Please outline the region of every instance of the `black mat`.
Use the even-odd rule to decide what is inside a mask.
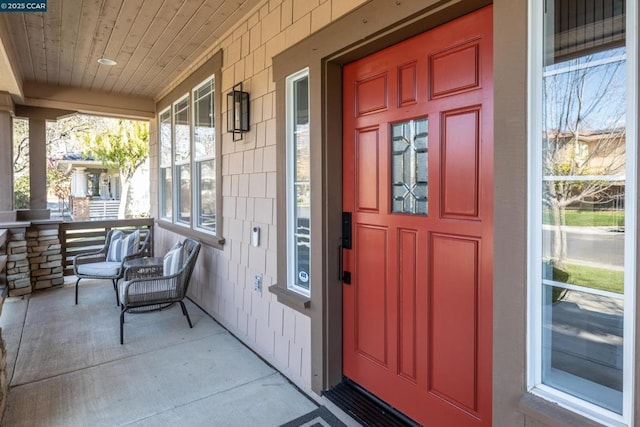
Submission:
[[[320,406],[320,407],[309,413],[284,424],[280,427],[347,427],[324,406]]]
[[[356,384],[346,379],[341,383],[322,394],[342,410],[364,426],[379,427],[411,427],[418,426],[418,424],[368,393],[362,389]]]

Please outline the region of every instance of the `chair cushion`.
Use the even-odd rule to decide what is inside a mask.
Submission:
[[[178,241],[167,253],[164,257],[163,264],[163,276],[169,276],[175,274],[179,271],[182,266],[183,260],[183,245]]]
[[[106,261],[104,262],[99,262],[93,263],[81,264],[77,266],[77,271],[79,275],[91,276],[100,277],[118,277],[120,273],[121,269],[121,262],[114,262]]]
[[[123,232],[117,229],[112,235],[106,261],[115,261],[120,262],[127,256],[138,252],[140,243],[140,232],[137,230],[125,236]]]

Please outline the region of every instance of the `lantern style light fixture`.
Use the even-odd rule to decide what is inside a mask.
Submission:
[[[233,142],[238,141],[242,139],[243,133],[249,131],[249,93],[242,91],[242,82],[233,86],[232,91],[227,94],[227,132],[233,134]]]

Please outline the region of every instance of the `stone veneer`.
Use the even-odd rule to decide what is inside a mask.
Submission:
[[[64,283],[62,263],[61,244],[57,225],[52,226],[33,226],[28,229],[26,233],[27,242],[27,257],[29,262],[31,278],[31,283],[32,289],[43,289]]]
[[[33,223],[27,228],[10,228],[8,241],[6,245],[6,253],[8,257],[6,272],[6,280],[9,291],[9,296],[20,296],[29,294],[36,289],[43,289],[58,285],[62,285],[64,281],[62,264],[61,245],[59,238],[57,224],[37,224]]]
[[[2,330],[0,327],[0,424],[2,420],[6,404],[9,387],[7,369],[7,353],[6,349],[5,342],[2,336]],[[4,295],[0,294],[0,313],[1,315],[4,299]]]
[[[27,251],[26,228],[13,228],[9,230],[9,237],[6,246],[6,252],[8,257],[6,274],[7,272],[6,280],[9,291],[9,296],[18,296],[30,294],[32,290],[30,275],[30,269]]]
[[[7,370],[7,355],[5,343],[2,337],[2,330],[0,327],[0,424],[2,421],[9,388]],[[6,286],[5,279],[6,265],[3,269],[2,264],[0,264],[0,316],[1,314],[5,296],[6,294]],[[8,233],[4,234],[6,230],[0,230],[0,255],[6,255],[6,250]]]

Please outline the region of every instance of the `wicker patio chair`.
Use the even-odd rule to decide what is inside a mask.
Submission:
[[[201,247],[200,243],[191,239],[185,239],[181,246],[176,246],[165,256],[163,265],[159,265],[155,268],[147,266],[126,268],[124,279],[119,285],[119,297],[121,304],[120,327],[120,340],[123,345],[123,329],[125,312],[137,309],[151,308],[163,308],[176,303],[180,303],[183,314],[187,319],[189,326],[193,327],[190,318],[183,300],[186,296],[192,272]],[[175,265],[171,266],[172,261],[168,257],[175,250],[180,250],[179,258],[173,257]]]
[[[77,255],[73,260],[73,265],[74,273],[77,278],[75,286],[75,304],[78,305],[78,286],[81,279],[109,279],[112,281],[116,296],[116,302],[119,306],[117,287],[118,280],[122,278],[124,274],[124,263],[132,259],[149,255],[150,249],[151,231],[146,229],[132,230],[124,230],[110,229],[106,236],[104,246],[98,251]],[[113,247],[117,241],[116,236],[122,232],[122,239],[132,235],[135,232],[139,232],[139,238],[137,247],[128,252],[123,251],[118,254],[114,254],[116,248]]]

